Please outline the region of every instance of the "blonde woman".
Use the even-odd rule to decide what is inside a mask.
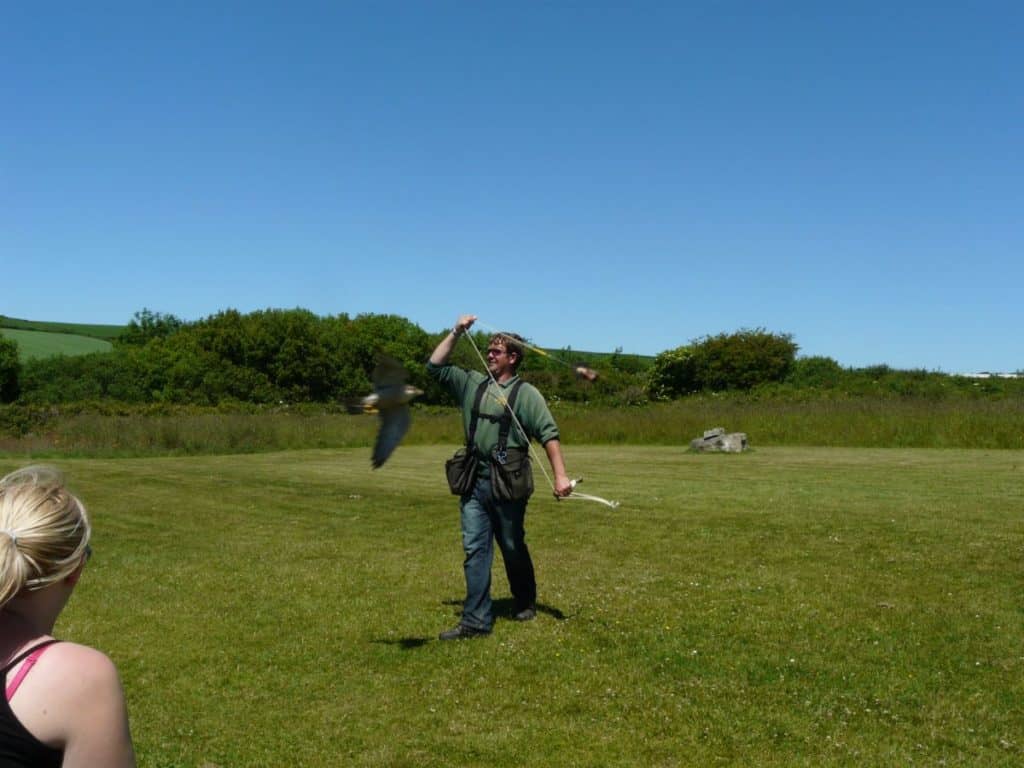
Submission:
[[[59,473],[47,467],[29,467],[0,478],[0,670],[3,674],[5,690],[0,700],[0,766],[125,767],[135,766],[124,696],[115,666],[104,654],[91,648],[54,639],[51,634],[57,618],[70,597],[89,559],[91,530],[86,510],[80,501],[66,489]]]

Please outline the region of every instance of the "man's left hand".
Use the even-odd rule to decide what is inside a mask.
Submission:
[[[555,477],[554,486],[554,495],[559,498],[566,497],[572,493],[573,487],[572,481],[565,475],[559,475]]]

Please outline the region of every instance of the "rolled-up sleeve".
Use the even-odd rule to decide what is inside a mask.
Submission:
[[[559,429],[541,393],[532,385],[524,384],[520,393],[517,405],[522,404],[522,409],[524,426],[532,438],[535,439],[543,445],[553,439],[559,439]]]

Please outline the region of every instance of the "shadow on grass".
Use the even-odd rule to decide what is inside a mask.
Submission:
[[[418,637],[407,637],[396,639],[382,639],[374,640],[373,643],[380,644],[397,646],[405,650],[410,650],[422,647],[430,642],[430,638]]]
[[[415,637],[403,637],[405,638],[390,639],[384,638],[373,640],[375,644],[397,646],[404,650],[411,650],[423,647],[430,642],[433,638]],[[514,616],[516,612],[516,606],[513,598],[501,598],[493,601],[493,611],[496,618],[505,620],[514,621]],[[567,617],[560,609],[539,602],[536,607],[538,614],[545,614],[559,621],[564,621]],[[455,598],[442,601],[443,605],[461,608],[463,601]],[[457,611],[456,616],[461,612]]]
[[[514,600],[510,598],[499,598],[493,600],[492,607],[493,613],[496,619],[505,619],[512,620],[517,610]],[[536,606],[537,613],[548,615],[558,621],[563,621],[568,618],[561,610],[553,606],[538,602]],[[463,599],[449,599],[442,601],[443,605],[463,607]]]

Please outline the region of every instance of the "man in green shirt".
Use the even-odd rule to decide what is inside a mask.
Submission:
[[[473,449],[479,461],[473,489],[460,497],[460,503],[466,594],[461,620],[457,626],[440,634],[442,640],[464,639],[489,634],[493,625],[492,601],[490,595],[493,542],[498,541],[515,604],[516,620],[527,621],[536,617],[536,585],[533,565],[525,540],[524,522],[527,499],[509,501],[496,498],[492,495],[489,458],[499,439],[499,419],[504,412],[508,395],[519,380],[517,370],[523,358],[521,339],[513,334],[498,334],[490,339],[487,351],[487,375],[450,364],[449,359],[459,339],[477,319],[475,315],[463,315],[431,355],[426,369],[460,402],[465,427],[468,433],[477,390],[481,383],[491,378],[480,404]],[[508,434],[507,447],[527,447],[530,437],[543,445],[552,469],[555,496],[564,497],[571,493],[573,485],[566,474],[560,446],[558,428],[540,392],[530,384],[521,383],[514,405],[514,413],[526,436],[513,424]]]

